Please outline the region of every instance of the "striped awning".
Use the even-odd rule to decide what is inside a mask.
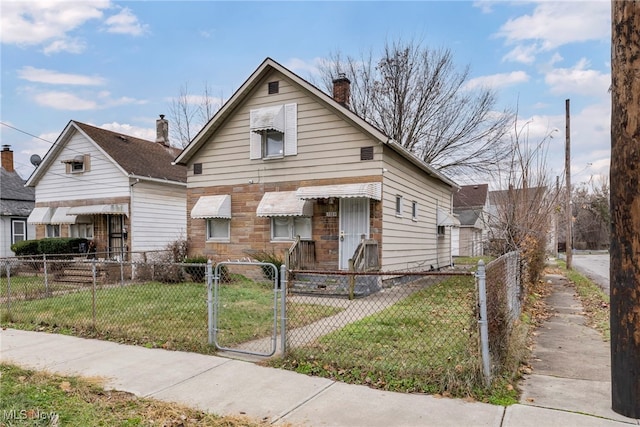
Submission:
[[[259,203],[257,210],[257,216],[262,217],[291,216],[313,216],[313,206],[312,202],[298,198],[295,191],[285,191],[281,192],[266,192]]]
[[[302,187],[297,190],[296,195],[299,199],[304,199],[339,198],[368,198],[376,200],[381,200],[382,196],[382,186],[380,182],[374,182],[372,183],[360,183],[346,184],[330,185],[306,187]]]
[[[27,223],[32,224],[49,224],[53,211],[53,209],[49,207],[35,207],[31,212],[27,219]]]
[[[70,208],[68,207],[57,207],[50,220],[49,224],[75,224],[77,216],[75,215],[69,215],[68,212]]]
[[[214,196],[204,196],[200,197],[194,206],[191,211],[191,218],[231,218],[231,195],[216,195]]]
[[[128,204],[107,204],[95,205],[77,206],[69,208],[67,213],[70,215],[104,215],[108,214],[113,215],[124,215],[128,216]]]

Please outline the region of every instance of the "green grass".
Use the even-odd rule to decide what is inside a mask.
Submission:
[[[473,278],[458,276],[422,290],[375,314],[371,315],[324,336],[311,345],[292,349],[285,359],[272,361],[274,365],[303,373],[326,377],[350,383],[363,384],[387,390],[407,392],[441,393],[456,396],[467,396],[475,394],[474,389],[480,380],[477,327],[474,312],[475,299]]]
[[[173,426],[244,427],[253,427],[264,426],[262,422],[245,417],[222,417],[173,403],[167,403],[145,398],[139,398],[129,393],[104,390],[98,382],[80,378],[52,375],[46,373],[26,370],[7,364],[0,364],[1,381],[0,394],[0,426],[57,426],[74,427],[97,426]]]
[[[3,326],[34,330],[44,330],[129,343],[149,347],[156,347],[212,354],[216,349],[208,345],[207,294],[206,285],[195,283],[168,284],[156,282],[142,284],[98,289],[94,295],[90,289],[51,297],[26,301],[13,301],[9,306],[5,302],[0,310],[0,318]],[[266,285],[246,279],[238,278],[220,286],[219,303],[219,343],[229,346],[270,335],[273,329],[273,289]],[[305,321],[310,322],[335,313],[336,309],[328,307],[322,309],[314,308]],[[295,308],[304,311],[305,306]]]

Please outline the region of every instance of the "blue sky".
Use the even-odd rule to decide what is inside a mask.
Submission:
[[[193,95],[201,95],[204,83],[211,87],[213,95],[228,99],[265,58],[269,56],[309,81],[318,81],[317,65],[337,50],[356,57],[369,50],[379,54],[386,41],[416,39],[429,48],[450,48],[459,67],[470,66],[470,85],[491,85],[499,95],[497,109],[518,108],[518,121],[534,143],[557,127],[549,146],[548,165],[552,175],[563,175],[565,131],[565,99],[571,101],[571,135],[572,179],[573,183],[608,174],[610,153],[610,1],[339,1],[224,2],[220,1],[0,1],[1,82],[0,141],[13,147],[16,169],[26,179],[33,170],[28,158],[33,154],[44,155],[70,119],[149,139],[155,139],[155,120],[159,114],[168,114],[169,106],[186,84]]]

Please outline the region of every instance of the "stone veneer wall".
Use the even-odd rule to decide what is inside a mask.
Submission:
[[[273,252],[282,254],[291,247],[292,242],[271,242],[270,217],[257,217],[256,212],[259,203],[265,192],[284,191],[294,191],[301,187],[323,185],[331,185],[372,182],[380,181],[380,177],[360,177],[325,180],[285,182],[281,183],[232,185],[202,188],[192,188],[187,190],[187,227],[189,239],[189,256],[204,255],[216,261],[235,260],[249,257],[251,250]],[[315,241],[317,268],[334,270],[338,269],[339,245],[339,199],[319,199],[314,202],[314,212],[312,220],[312,239]],[[190,213],[197,200],[202,196],[231,194],[232,211],[230,243],[206,242],[206,219],[192,219]],[[382,227],[382,201],[370,200],[370,237],[381,243]],[[327,215],[328,212],[336,212],[335,216],[331,214]]]

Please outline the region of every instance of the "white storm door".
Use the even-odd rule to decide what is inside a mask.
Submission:
[[[369,238],[370,225],[369,214],[369,198],[340,198],[340,216],[339,220],[340,224],[339,247],[339,266],[340,270],[348,270],[349,265],[348,261],[353,255],[361,239],[363,234],[365,238]]]

